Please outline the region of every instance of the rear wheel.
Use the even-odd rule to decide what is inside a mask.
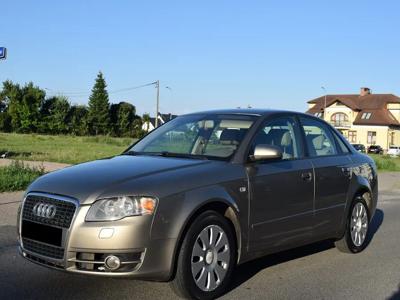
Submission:
[[[360,252],[366,248],[367,244],[367,236],[368,234],[370,217],[368,207],[364,198],[358,196],[353,202],[349,212],[349,215],[347,219],[346,228],[344,236],[339,240],[335,242],[336,247],[342,252],[351,253],[356,253]]]
[[[179,254],[175,279],[171,283],[172,287],[178,296],[185,298],[196,299],[213,299],[223,294],[229,283],[236,260],[236,249],[234,236],[230,225],[224,217],[213,211],[206,211],[197,217],[190,226],[184,238]]]

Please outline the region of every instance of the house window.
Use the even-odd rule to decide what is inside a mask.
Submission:
[[[313,115],[319,118],[321,118],[323,115],[323,113],[321,112],[317,112]]]
[[[333,124],[333,126],[338,126],[338,127],[342,126],[346,126],[348,123],[348,116],[344,113],[336,113],[331,116],[331,121]]]
[[[374,131],[368,131],[367,134],[367,143],[370,144],[375,144],[376,142],[376,132]]]
[[[392,131],[390,134],[390,144],[391,146],[394,145],[395,135],[394,131],[393,133]]]
[[[354,143],[358,142],[357,141],[357,132],[355,131],[349,131],[348,134],[348,138],[349,142]]]
[[[362,114],[361,119],[370,119],[370,118],[372,114],[371,112],[366,112]]]

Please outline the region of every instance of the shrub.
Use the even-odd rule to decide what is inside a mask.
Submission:
[[[378,169],[378,170],[385,171],[400,171],[400,159],[398,158],[393,158],[389,156],[374,155],[372,156],[375,162]]]
[[[0,167],[0,192],[13,191],[18,191],[26,189],[28,185],[32,182],[38,177],[44,174],[44,168],[42,167],[38,168],[26,166],[22,162],[14,161],[11,165],[4,167]]]

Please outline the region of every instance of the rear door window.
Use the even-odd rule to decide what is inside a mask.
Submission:
[[[335,155],[339,153],[337,149],[333,134],[328,127],[323,123],[313,119],[301,117],[300,118],[301,125],[304,131],[307,147],[309,152],[309,156],[314,157]]]

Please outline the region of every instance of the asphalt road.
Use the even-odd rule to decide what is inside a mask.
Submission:
[[[372,232],[369,246],[365,251],[357,255],[343,254],[336,250],[331,242],[323,242],[265,257],[242,265],[237,268],[231,289],[222,299],[400,299],[400,188],[400,175],[382,175],[380,181],[383,188],[375,217],[372,222]],[[168,284],[120,279],[113,279],[82,276],[55,271],[27,262],[17,254],[16,231],[15,223],[18,204],[22,193],[12,193],[10,194],[0,194],[0,299],[175,299],[174,295],[170,290]]]

